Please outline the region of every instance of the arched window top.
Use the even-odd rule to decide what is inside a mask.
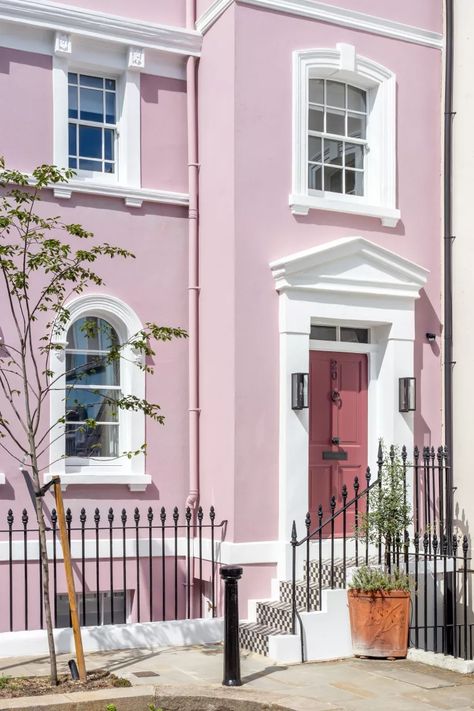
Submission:
[[[79,317],[69,328],[67,334],[67,351],[92,351],[100,353],[107,353],[114,346],[119,345],[120,341],[117,333],[115,329],[109,322],[102,318],[95,316]]]

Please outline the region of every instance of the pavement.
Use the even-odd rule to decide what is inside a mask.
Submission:
[[[208,699],[225,698],[244,710],[257,708],[255,702],[264,702],[267,708],[278,708],[293,711],[422,711],[441,709],[463,711],[474,708],[474,675],[464,675],[405,660],[391,661],[385,660],[353,659],[297,665],[277,665],[267,658],[244,652],[241,657],[242,687],[235,689],[222,688],[223,652],[221,644],[198,647],[172,648],[152,650],[128,650],[86,654],[86,665],[88,670],[104,668],[130,680],[134,689],[120,691],[137,694],[141,686],[148,693],[155,692],[155,698],[159,705],[161,695],[168,698],[174,695]],[[36,658],[18,658],[0,659],[0,675],[16,676],[47,675],[49,667],[47,656]],[[67,662],[73,655],[60,655],[58,659],[60,671],[67,671]],[[175,708],[204,708],[183,703]],[[11,708],[1,701],[0,709]],[[218,705],[219,710],[235,706]],[[206,708],[218,708],[211,705]]]

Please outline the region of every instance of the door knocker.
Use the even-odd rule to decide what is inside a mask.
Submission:
[[[341,396],[339,391],[335,390],[333,390],[331,394],[331,400],[336,404],[339,406],[342,404]]]

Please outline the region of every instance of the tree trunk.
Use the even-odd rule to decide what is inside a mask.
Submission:
[[[55,687],[58,683],[57,664],[53,630],[53,626],[49,588],[49,565],[46,535],[46,529],[42,504],[42,497],[37,496],[36,499],[36,511],[39,533],[40,552],[43,575],[43,603],[45,616],[47,635],[50,661],[51,683]],[[40,486],[39,476],[37,468],[34,465],[32,468],[34,485],[35,490],[39,492]]]

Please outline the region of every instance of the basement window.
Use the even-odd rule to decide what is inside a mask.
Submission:
[[[112,596],[113,598],[113,615],[115,624],[126,623],[127,619],[127,614],[125,594],[121,591],[112,593],[108,592],[99,592],[97,601],[97,593],[85,593],[85,619],[84,619],[83,596],[80,592],[76,594],[76,603],[81,626],[98,626],[112,624]],[[63,628],[70,627],[70,614],[68,594],[56,594],[56,628]]]
[[[340,342],[366,344],[370,343],[370,333],[369,329],[353,327],[318,325],[311,325],[310,340],[314,340]]]

